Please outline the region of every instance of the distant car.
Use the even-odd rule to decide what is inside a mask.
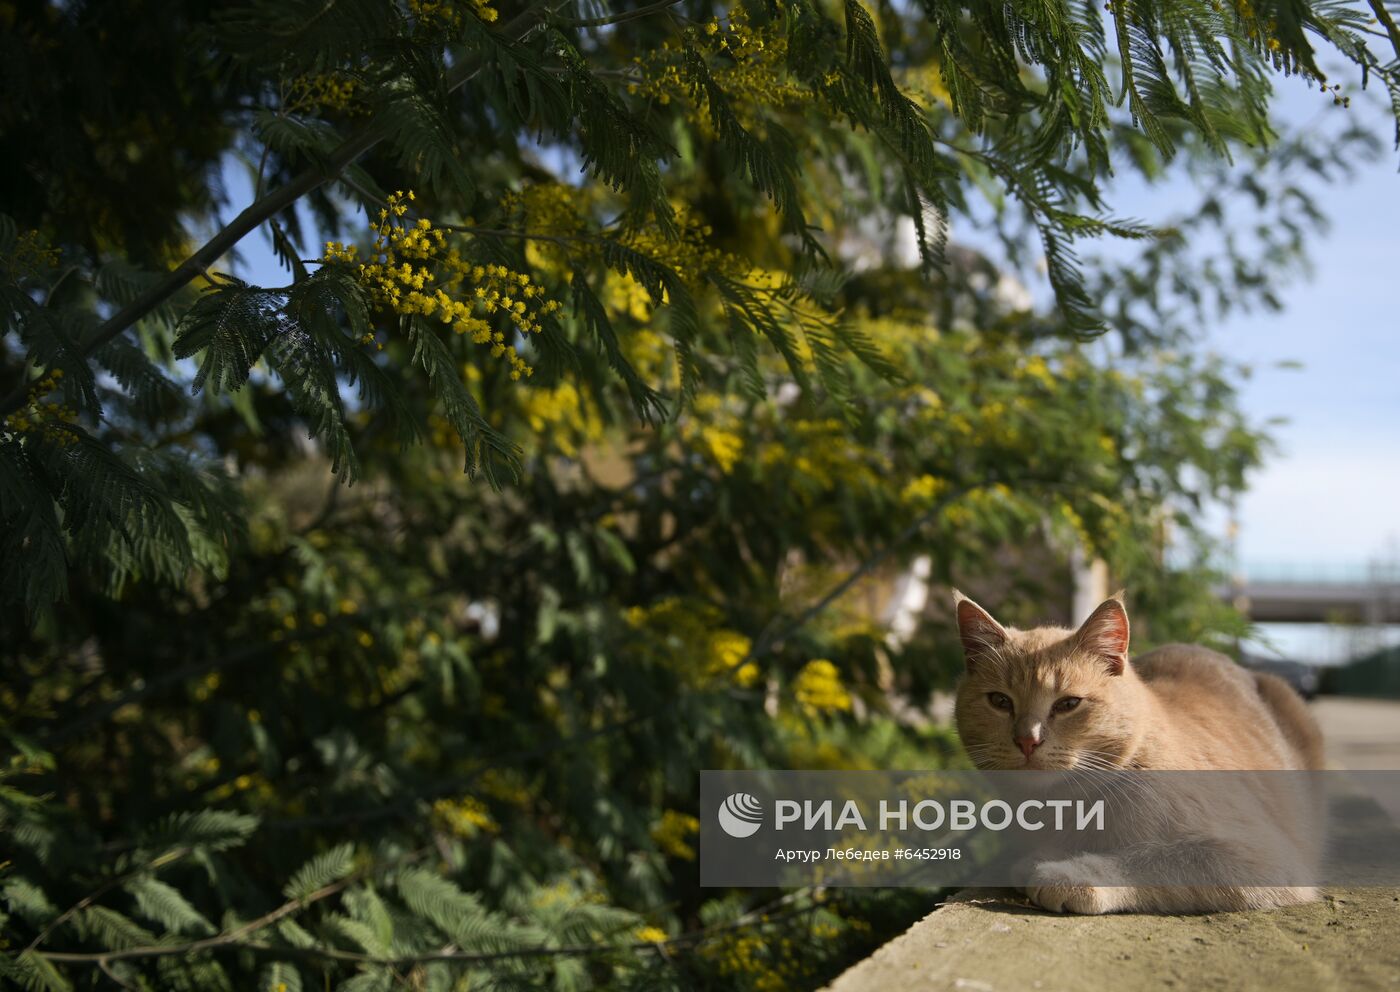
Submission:
[[[1306,700],[1311,700],[1319,693],[1320,677],[1316,667],[1300,662],[1281,659],[1269,659],[1253,657],[1245,657],[1241,662],[1247,667],[1253,670],[1269,673],[1281,678],[1291,686]]]

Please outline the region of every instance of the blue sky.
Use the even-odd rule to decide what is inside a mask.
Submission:
[[[1350,109],[1339,108],[1295,79],[1281,82],[1274,116],[1281,125],[1317,129],[1320,141],[1340,115],[1350,115],[1385,140],[1385,150],[1374,161],[1359,164],[1352,178],[1313,188],[1316,202],[1331,224],[1311,247],[1311,273],[1284,283],[1281,313],[1234,314],[1205,331],[1202,346],[1254,368],[1240,395],[1244,410],[1257,422],[1284,420],[1270,429],[1278,448],[1251,480],[1238,509],[1237,552],[1246,572],[1260,566],[1291,566],[1296,573],[1360,570],[1376,559],[1400,565],[1400,335],[1396,334],[1400,309],[1400,154],[1390,145],[1394,125],[1384,105],[1357,92],[1348,75],[1337,73],[1354,97]],[[1362,631],[1318,625],[1261,625],[1254,650],[1312,661],[1340,661],[1385,643],[1400,643],[1400,629]],[[1115,215],[1161,222],[1190,201],[1187,179],[1178,178],[1155,186],[1130,181],[1107,197]],[[1224,534],[1225,515],[1217,514],[1215,525]]]
[[[1255,374],[1242,390],[1243,407],[1257,421],[1283,417],[1286,422],[1273,429],[1279,448],[1252,480],[1239,508],[1238,556],[1245,563],[1280,563],[1332,569],[1379,559],[1400,562],[1400,335],[1396,334],[1400,309],[1400,155],[1389,144],[1393,126],[1383,106],[1354,98],[1350,109],[1332,108],[1319,93],[1289,81],[1280,87],[1277,118],[1297,125],[1319,121],[1319,101],[1325,113],[1352,114],[1386,139],[1386,150],[1373,162],[1362,164],[1350,180],[1316,189],[1317,202],[1330,221],[1329,231],[1313,246],[1311,277],[1292,280],[1281,295],[1285,308],[1281,313],[1236,315],[1206,332],[1206,347],[1254,366]],[[1395,631],[1362,633],[1309,627],[1269,625],[1261,630],[1280,652],[1307,660],[1339,660],[1357,650],[1396,640]],[[1150,219],[1170,213],[1175,192],[1170,184],[1160,188],[1134,188],[1112,201],[1116,213]],[[1277,368],[1280,362],[1299,362],[1299,368]]]
[[[1288,421],[1274,430],[1280,448],[1253,480],[1240,508],[1239,555],[1244,562],[1361,563],[1372,557],[1400,555],[1400,431],[1400,336],[1396,335],[1400,273],[1400,155],[1389,144],[1393,125],[1383,107],[1355,98],[1350,109],[1335,108],[1317,92],[1290,80],[1280,86],[1277,117],[1286,124],[1326,124],[1325,114],[1351,115],[1385,138],[1387,149],[1374,161],[1360,165],[1353,178],[1316,188],[1317,202],[1332,223],[1312,248],[1312,277],[1297,277],[1283,288],[1283,313],[1240,314],[1227,319],[1206,334],[1207,347],[1253,365],[1256,375],[1244,386],[1243,406],[1257,420],[1281,417]],[[1163,211],[1151,190],[1138,190],[1114,202],[1119,214],[1150,217]],[[1277,368],[1284,361],[1297,361],[1300,368]]]
[[[1253,363],[1258,370],[1241,397],[1247,410],[1259,419],[1280,416],[1288,421],[1275,430],[1280,448],[1254,478],[1240,505],[1239,555],[1245,565],[1261,562],[1331,567],[1400,557],[1400,337],[1396,335],[1396,294],[1400,284],[1400,185],[1395,152],[1388,150],[1380,161],[1364,169],[1351,184],[1325,189],[1320,198],[1332,221],[1331,231],[1314,255],[1314,275],[1284,293],[1285,312],[1228,320],[1210,335],[1211,344],[1224,354]],[[1396,640],[1395,631],[1362,633],[1336,629],[1268,625],[1261,631],[1281,653],[1305,660],[1334,661]],[[1270,368],[1282,358],[1302,362],[1297,371]]]

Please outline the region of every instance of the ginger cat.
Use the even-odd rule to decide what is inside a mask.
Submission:
[[[967,667],[957,692],[955,720],[968,755],[982,769],[1185,770],[1309,770],[1322,768],[1322,734],[1301,700],[1283,680],[1242,668],[1222,654],[1196,646],[1168,645],[1129,661],[1129,616],[1118,597],[1103,602],[1077,630],[1045,626],[1023,631],[1005,627],[974,602],[955,591],[957,616]],[[1231,885],[1229,879],[1259,878],[1260,865],[1310,863],[1320,856],[1315,809],[1295,801],[1284,809],[1264,795],[1233,795],[1225,804],[1194,795],[1197,817],[1181,817],[1180,808],[1194,797],[1175,793],[1170,801],[1138,796],[1133,813],[1142,823],[1131,848],[1038,863],[1026,895],[1045,909],[1090,914],[1114,912],[1201,912],[1289,905],[1316,899],[1314,888]],[[1104,885],[1118,871],[1143,866],[1146,857],[1157,870],[1188,862],[1198,868],[1205,857],[1220,885]],[[1281,843],[1258,839],[1265,835],[1284,838]]]

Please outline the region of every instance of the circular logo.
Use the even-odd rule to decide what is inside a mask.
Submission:
[[[729,836],[737,838],[745,838],[754,834],[762,824],[763,807],[757,798],[747,793],[737,793],[729,796],[721,805],[718,811],[718,819],[721,827]]]

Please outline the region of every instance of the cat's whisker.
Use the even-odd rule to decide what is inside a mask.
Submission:
[[[1072,783],[1089,791],[1088,786],[1099,786],[1094,794],[1106,797],[1111,809],[1116,809],[1120,801],[1125,803],[1129,797],[1125,796],[1119,788],[1119,784],[1105,780],[1099,770],[1091,768],[1080,769],[1076,768],[1069,771]],[[1103,796],[1106,791],[1108,796]]]

